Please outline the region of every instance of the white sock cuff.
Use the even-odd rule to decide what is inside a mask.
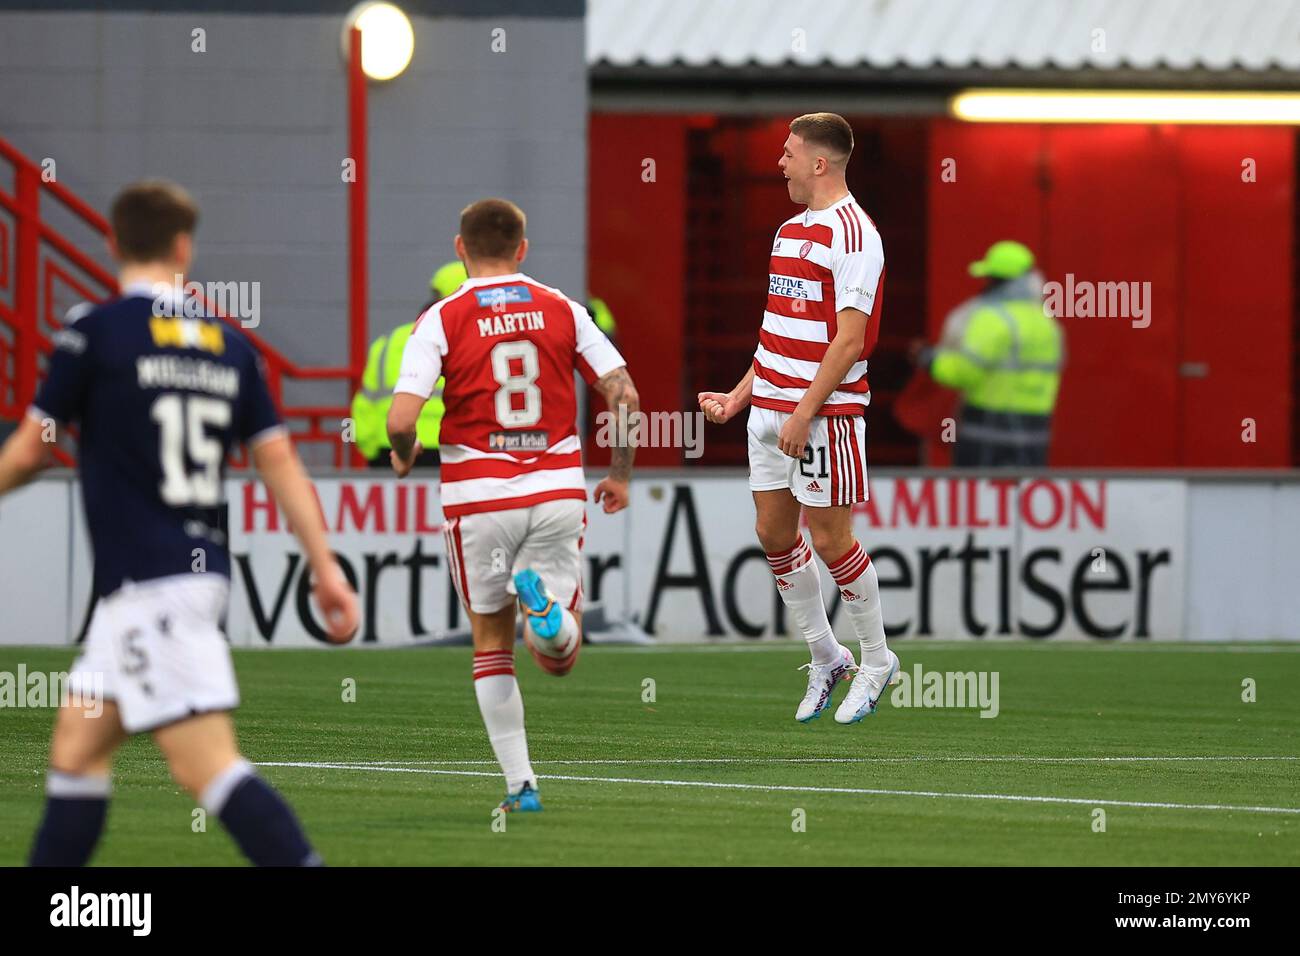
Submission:
[[[789,571],[778,576],[788,578],[801,573],[811,571],[816,576],[820,577],[818,567],[816,562],[811,556],[811,551],[808,556],[802,563],[794,567]]]
[[[507,649],[484,651],[475,651],[473,655],[473,677],[476,682],[482,679],[499,676],[514,676],[514,651],[512,647]]]
[[[247,760],[240,757],[217,775],[204,789],[200,796],[199,803],[207,812],[219,815],[236,787],[247,778],[256,775],[256,771]]]
[[[47,772],[45,792],[48,797],[75,799],[90,799],[107,798],[111,793],[111,780],[109,776],[81,775],[51,769]]]
[[[841,592],[841,597],[846,590],[868,600],[869,603],[873,602],[878,603],[879,593],[878,576],[873,564],[868,561],[865,565],[860,567],[851,579],[841,582],[837,580],[837,587]]]
[[[793,547],[783,552],[774,552],[766,554],[770,569],[775,576],[782,576],[794,573],[813,564],[812,553],[804,536],[800,533]]]

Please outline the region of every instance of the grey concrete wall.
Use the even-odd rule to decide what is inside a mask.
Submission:
[[[195,279],[261,282],[263,321],[258,333],[295,360],[311,364],[342,363],[346,357],[347,197],[340,166],[347,153],[346,75],[340,52],[341,15],[0,11],[0,133],[31,157],[56,159],[58,179],[103,212],[121,184],[148,175],[167,176],[191,189],[202,208]],[[392,82],[369,85],[371,336],[410,319],[424,299],[433,267],[454,256],[451,245],[462,205],[484,195],[507,195],[527,210],[532,249],[527,268],[540,279],[580,294],[585,284],[587,90],[581,18],[413,16],[416,49],[409,70]],[[341,400],[317,387],[286,397]],[[191,51],[194,28],[206,30],[206,53]],[[492,30],[505,29],[506,52],[492,52]],[[98,250],[99,242],[79,230],[78,243]]]

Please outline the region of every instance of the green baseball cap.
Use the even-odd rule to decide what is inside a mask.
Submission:
[[[445,264],[435,271],[430,280],[431,291],[440,298],[445,298],[454,292],[468,277],[465,267],[461,261],[457,260]]]
[[[983,259],[970,263],[968,269],[971,276],[1004,279],[1017,278],[1030,270],[1035,265],[1035,257],[1029,248],[1019,242],[1011,240],[1003,240],[995,243],[988,249]]]

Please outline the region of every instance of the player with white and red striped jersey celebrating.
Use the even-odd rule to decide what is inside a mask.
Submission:
[[[388,419],[393,465],[400,478],[408,474],[421,450],[415,434],[420,413],[440,376],[444,376],[440,485],[447,554],[455,588],[472,624],[475,692],[493,749],[506,777],[507,795],[500,808],[509,811],[540,811],[536,777],[529,761],[522,702],[514,672],[516,602],[525,615],[524,639],[534,658],[549,674],[564,675],[574,666],[581,644],[582,538],[585,527],[586,489],[576,419],[575,369],[603,396],[614,415],[639,413],[639,400],[622,357],[580,303],[518,271],[528,251],[524,212],[507,200],[487,198],[462,211],[455,248],[469,275],[461,287],[423,312],[406,345]],[[611,448],[610,474],[597,484],[593,498],[608,515],[626,508],[634,453],[629,434],[627,444]]]
[[[807,690],[795,714],[801,723],[814,719],[830,705],[833,688],[852,672],[855,679],[834,717],[840,723],[855,723],[874,712],[886,685],[897,682],[899,660],[886,644],[877,575],[852,530],[852,504],[867,500],[864,412],[870,400],[866,361],[878,338],[885,268],[880,234],[848,190],[845,173],[853,147],[852,127],[837,113],[811,113],[792,120],[779,164],[792,200],[807,207],[779,227],[771,253],[767,302],[752,367],[730,393],[701,392],[698,405],[711,422],[724,423],[752,404],[748,422],[750,482],[757,513],[756,528],[782,598],[811,649]],[[823,601],[813,550],[828,564],[861,646],[861,662],[834,637]],[[806,516],[812,535],[812,550],[799,529],[801,510]]]

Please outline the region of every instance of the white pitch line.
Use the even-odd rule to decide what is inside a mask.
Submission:
[[[957,641],[922,638],[908,638],[892,645],[902,655],[915,655],[927,650],[940,652],[976,650],[1048,651],[1058,650],[1113,652],[1214,653],[1237,654],[1283,654],[1300,653],[1300,643],[1280,644],[1241,642],[1228,643],[1171,641],[1167,642],[1128,641],[1106,644],[1081,640],[1046,641],[1016,638]],[[749,643],[724,643],[710,644],[665,642],[648,645],[593,644],[595,648],[612,650],[620,654],[651,654],[676,652],[697,653],[758,653],[804,650],[804,646],[788,639],[766,639]]]
[[[794,758],[738,757],[725,758],[633,758],[532,760],[534,765],[689,765],[710,764],[714,765],[783,764],[852,764],[949,762],[958,763],[1029,763],[1062,764],[1122,763],[1298,761],[1300,756],[1280,755],[1166,756],[1104,756],[1042,757],[1017,755],[971,756],[947,756],[920,755],[916,756]],[[416,760],[350,760],[344,762],[353,766],[417,765],[428,766],[496,766],[496,762],[489,760],[455,760],[420,759]]]
[[[731,783],[704,781],[615,777],[599,777],[551,774],[542,778],[549,781],[608,783],[655,786],[803,793],[825,793],[847,795],[901,796],[1090,806],[1242,812],[1300,815],[1300,808],[1114,800],[1025,795],[834,787]],[[313,762],[259,762],[257,766],[406,773],[470,777],[500,777],[499,771],[479,771]]]

